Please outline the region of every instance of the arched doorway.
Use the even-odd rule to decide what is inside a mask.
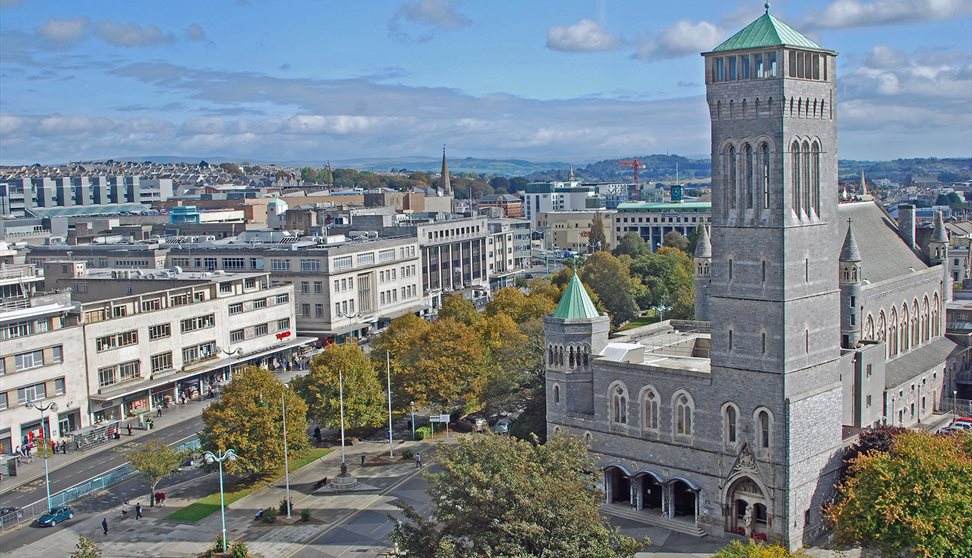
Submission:
[[[727,512],[726,525],[727,531],[742,535],[750,535],[754,533],[768,533],[770,525],[768,509],[769,503],[762,489],[753,479],[744,476],[734,481],[727,492],[726,505]]]
[[[631,480],[628,474],[620,468],[612,466],[606,468],[604,472],[606,497],[608,503],[631,504]]]
[[[694,521],[696,516],[697,506],[697,491],[691,487],[688,483],[680,479],[677,479],[671,483],[672,511],[673,517],[690,517]]]
[[[659,514],[662,510],[663,502],[663,495],[664,487],[660,481],[651,474],[643,474],[641,477],[642,505],[642,509],[649,510]]]

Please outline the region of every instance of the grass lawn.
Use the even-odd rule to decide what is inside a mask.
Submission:
[[[623,331],[655,323],[659,321],[657,314],[652,311],[645,315],[630,321],[619,329],[618,331]]]
[[[220,510],[220,495],[217,491],[169,515],[168,519],[186,522],[196,522]],[[244,481],[233,489],[224,492],[224,502],[228,505],[277,480],[284,475],[282,468],[270,476],[250,479]],[[303,458],[292,461],[290,465],[291,473],[333,451],[329,448],[320,448],[310,447]]]

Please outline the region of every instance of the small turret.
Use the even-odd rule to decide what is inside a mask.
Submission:
[[[848,218],[848,226],[844,241],[839,258],[839,280],[841,319],[841,342],[842,348],[854,348],[861,339],[861,321],[860,317],[862,297],[863,280],[861,263],[862,259],[853,231],[852,222]]]
[[[708,231],[705,225],[701,225],[694,254],[695,274],[695,316],[697,320],[709,321],[709,307],[708,302],[709,298],[710,272],[712,257],[712,248]]]
[[[941,211],[936,211],[934,219],[934,226],[932,234],[927,247],[926,255],[930,265],[941,265],[943,269],[944,279],[944,300],[949,302],[952,298],[952,277],[950,269],[948,251],[949,239],[944,225],[943,216]]]

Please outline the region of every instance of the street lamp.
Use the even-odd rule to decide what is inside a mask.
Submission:
[[[216,454],[210,451],[206,451],[203,456],[207,464],[218,463],[219,468],[220,490],[221,511],[222,525],[222,539],[223,553],[226,553],[227,546],[225,512],[223,481],[223,462],[227,460],[234,461],[238,458],[233,449],[228,449],[224,452],[218,450]]]
[[[415,440],[415,414],[414,401],[412,401],[411,403],[410,401],[411,417],[412,439]]]
[[[285,396],[286,392],[286,385],[281,393],[281,401],[283,428],[283,440],[285,459],[285,476],[286,498],[287,518],[291,520],[291,503],[289,477],[289,463],[287,441],[286,416]]]
[[[955,416],[958,416],[957,397],[957,390],[953,390],[953,407],[952,411]]]
[[[47,496],[47,506],[49,511],[51,508],[51,501],[50,486],[48,464],[48,449],[47,444],[50,433],[50,428],[44,428],[47,426],[44,414],[48,409],[53,413],[57,412],[58,407],[56,402],[52,402],[46,405],[40,405],[28,399],[25,404],[25,408],[38,410],[41,414],[41,429],[42,433],[46,433],[44,437],[44,452],[45,480]]]

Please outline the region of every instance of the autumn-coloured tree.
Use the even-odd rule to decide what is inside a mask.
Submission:
[[[200,434],[202,449],[215,452],[234,448],[238,460],[224,462],[223,467],[229,474],[266,474],[276,471],[284,459],[281,394],[285,394],[288,450],[291,458],[300,454],[308,446],[307,429],[307,406],[298,395],[285,387],[272,372],[262,368],[248,367],[238,373],[224,389],[222,398],[205,409],[202,414],[204,427]]]
[[[793,552],[782,546],[751,540],[747,543],[736,540],[734,540],[717,552],[712,558],[797,558],[806,557],[807,555],[801,551]]]
[[[551,300],[554,305],[559,301],[563,290],[563,286],[559,287],[553,284],[550,280],[545,278],[536,277],[527,282],[527,290],[531,296],[541,296]]]
[[[556,306],[554,301],[547,293],[542,283],[535,283],[540,288],[535,292],[533,291],[528,295],[515,288],[503,288],[496,291],[486,308],[487,315],[494,316],[502,313],[507,315],[517,323],[522,323],[535,318],[540,318],[553,312]]]
[[[373,362],[355,342],[349,341],[343,344],[331,346],[314,358],[310,372],[294,381],[294,389],[307,404],[308,418],[317,424],[329,428],[340,428],[340,401],[339,376],[343,381],[345,427],[350,428],[377,426],[386,419],[386,404],[384,384],[380,379]]]
[[[486,378],[485,364],[486,351],[475,329],[453,319],[438,319],[425,333],[420,340],[421,345],[416,347],[410,356],[410,366],[405,366],[404,377],[399,380],[403,392],[419,406],[429,406],[434,409],[448,410],[479,401]]]
[[[584,558],[630,558],[650,541],[623,536],[617,527],[607,525],[598,510],[603,497],[589,471],[597,469],[593,458],[576,438],[561,436],[541,445],[507,436],[474,436],[460,438],[456,445],[440,445],[436,453],[442,472],[426,474],[433,503],[432,518],[428,520],[406,504],[400,504],[407,519],[392,532],[392,539],[413,558],[470,558],[482,556]]]
[[[585,286],[594,291],[610,316],[612,325],[616,327],[638,316],[639,311],[638,300],[645,289],[638,279],[632,278],[629,272],[630,259],[625,256],[617,257],[608,252],[599,252],[592,255],[587,261],[581,271],[581,278]]]
[[[454,293],[444,299],[441,307],[438,312],[438,319],[453,319],[463,323],[468,326],[475,324],[482,317],[473,304],[459,293]]]
[[[895,437],[890,451],[871,451],[861,454],[853,461],[846,481],[839,488],[839,499],[827,511],[839,542],[860,544],[879,550],[887,556],[898,556],[907,551],[923,558],[942,558],[972,555],[972,434],[966,433],[950,436],[936,436],[923,431],[908,431]]]
[[[154,494],[158,484],[162,479],[176,472],[186,456],[157,438],[139,445],[139,446],[128,454],[132,467],[144,477],[149,487],[149,495]]]
[[[607,249],[607,241],[604,228],[605,226],[601,212],[596,212],[593,217],[588,237],[588,242],[591,252],[601,251]]]

